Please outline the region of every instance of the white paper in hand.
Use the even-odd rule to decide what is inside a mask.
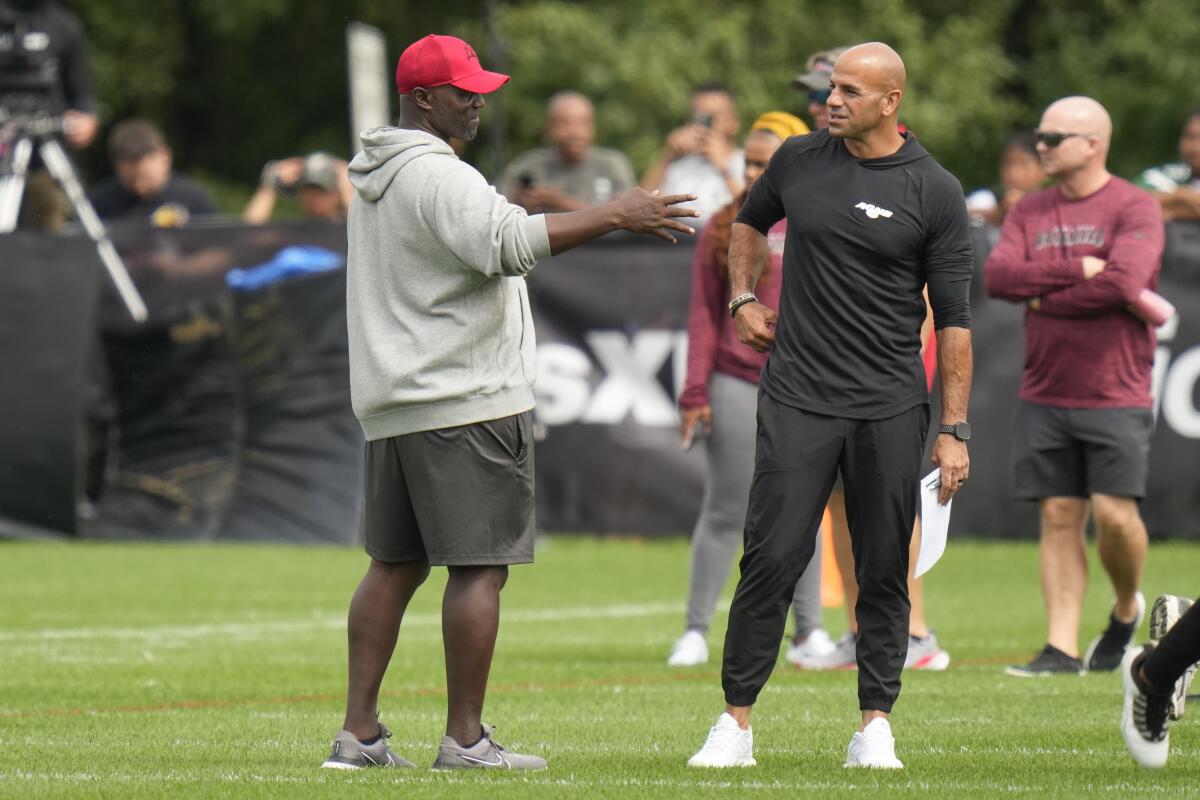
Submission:
[[[936,469],[921,480],[920,490],[921,504],[921,542],[914,576],[919,577],[933,567],[943,554],[946,546],[952,499],[943,506],[937,501],[940,485],[940,469]]]

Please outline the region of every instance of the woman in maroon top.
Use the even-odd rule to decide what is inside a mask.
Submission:
[[[693,537],[693,550],[686,630],[674,647],[667,663],[676,667],[707,662],[706,635],[714,609],[740,544],[753,469],[758,379],[768,357],[739,342],[728,307],[729,295],[727,260],[732,224],[749,190],[785,139],[809,132],[801,119],[783,112],[770,112],[756,120],[745,142],[745,192],[714,215],[701,234],[695,252],[689,324],[687,379],[679,400],[683,443],[688,448],[695,438],[705,438],[708,462],[704,499]],[[797,587],[793,607],[797,634],[793,646],[833,648],[821,625],[819,549]],[[755,291],[762,303],[778,308],[786,220],[782,220],[768,234],[769,262]]]

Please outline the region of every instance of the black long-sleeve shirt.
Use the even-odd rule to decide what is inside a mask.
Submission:
[[[929,401],[920,352],[920,330],[926,314],[922,291],[927,285],[936,328],[970,328],[969,291],[973,262],[968,220],[960,183],[931,157],[910,132],[898,152],[879,159],[858,159],[825,130],[785,141],[753,188],[737,219],[765,234],[778,219],[788,218],[782,292],[774,346],[762,375],[761,388],[778,401],[822,415],[856,419],[884,419]]]

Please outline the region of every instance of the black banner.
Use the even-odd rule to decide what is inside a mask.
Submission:
[[[149,324],[135,326],[112,296],[90,243],[80,239],[13,235],[0,240],[0,536],[51,532],[88,536],[353,542],[358,537],[362,436],[349,405],[343,271],[345,232],[340,226],[296,224],[255,227],[236,225],[175,229],[117,228],[117,242],[152,312]],[[657,535],[687,534],[698,512],[704,472],[703,447],[685,454],[679,446],[675,400],[685,374],[691,245],[616,234],[543,263],[529,280],[538,337],[538,521],[545,531]],[[1200,225],[1170,225],[1161,292],[1179,308],[1179,318],[1162,329],[1154,374],[1157,423],[1145,517],[1153,536],[1200,538],[1200,388]],[[1037,531],[1035,508],[1009,499],[1009,432],[1022,363],[1022,312],[1017,306],[985,299],[978,277],[973,295],[975,365],[971,486],[955,501],[952,531],[973,536],[1033,537]],[[979,230],[981,250],[994,238]]]

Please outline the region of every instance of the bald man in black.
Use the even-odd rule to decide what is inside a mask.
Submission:
[[[836,476],[841,471],[860,593],[857,604],[860,728],[852,737],[845,766],[899,768],[888,718],[897,695],[908,643],[907,562],[930,412],[919,343],[927,289],[937,331],[943,414],[932,456],[941,471],[940,501],[946,504],[968,475],[966,415],[971,373],[968,291],[973,261],[962,188],[909,133],[899,134],[897,115],[906,80],[903,61],[887,44],[871,43],[850,48],[837,59],[831,78],[829,129],[785,142],[752,190],[733,228],[729,262],[732,313],[742,342],[771,354],[760,383],[756,462],[746,523],[741,575],[730,612],[722,675],[726,707],[690,767],[753,766],[749,713],[777,660],[791,588],[813,555],[816,532]],[[779,313],[758,303],[754,291],[770,226],[785,216],[788,222]]]

